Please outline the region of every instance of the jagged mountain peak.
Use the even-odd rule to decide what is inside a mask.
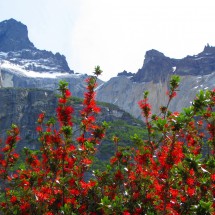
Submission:
[[[29,40],[28,35],[28,31],[27,26],[16,20],[11,18],[11,19],[0,22],[0,51],[6,52],[13,51],[18,51],[24,49],[35,49],[35,48],[32,42]]]
[[[125,69],[123,72],[118,73],[117,77],[118,76],[121,76],[132,77],[136,74],[135,73],[129,72],[128,73]]]
[[[29,39],[28,36],[28,30],[27,26],[20,22],[14,19],[11,19],[0,22],[0,61],[5,60],[18,65],[22,67],[22,69],[39,72],[50,72],[75,73],[71,71],[66,60],[65,56],[58,53],[54,54],[50,51],[42,50],[37,49]]]
[[[145,57],[143,65],[143,67],[145,63],[146,64],[149,62],[157,60],[156,61],[159,59],[163,59],[167,57],[163,54],[164,53],[158,51],[154,49],[153,49],[146,51]]]
[[[156,57],[165,57],[165,55],[161,52],[157,51],[159,50],[152,49],[147,51],[146,50],[145,58]]]
[[[208,44],[204,47],[204,48],[203,52],[208,53],[215,53],[215,47],[211,46]]]
[[[135,82],[147,82],[151,81],[156,82],[162,81],[162,82],[166,80],[167,74],[171,72],[174,64],[174,60],[170,59],[170,58],[165,56],[163,53],[158,51],[154,49],[153,49],[146,52],[144,62],[142,68],[138,70],[138,71],[133,77],[131,80],[132,80]]]

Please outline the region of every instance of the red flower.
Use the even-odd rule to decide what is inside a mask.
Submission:
[[[195,180],[192,178],[188,178],[186,181],[186,183],[190,186],[194,185]]]
[[[168,95],[170,99],[171,99],[177,96],[177,93],[174,91],[171,92],[167,91],[166,93],[167,97]]]
[[[64,104],[68,101],[67,100],[63,98],[59,98],[58,102]]]
[[[43,122],[45,115],[46,114],[42,113],[40,115],[39,113],[38,122],[39,123],[41,124]]]
[[[215,181],[215,174],[211,174],[211,180],[214,181]]]
[[[37,132],[42,132],[42,127],[41,126],[37,126],[36,129]]]
[[[47,212],[43,215],[53,215],[55,214],[51,212]]]
[[[21,211],[24,212],[28,209],[30,208],[30,204],[27,202],[23,202],[20,206]]]
[[[170,191],[170,193],[174,199],[175,198],[178,196],[178,190],[174,189],[171,188]]]
[[[80,191],[76,189],[71,189],[70,191],[71,195],[73,195],[78,196],[80,193]]]
[[[140,193],[136,191],[136,192],[133,193],[133,197],[135,200],[138,199],[139,195],[140,197]]]
[[[118,158],[114,157],[113,156],[110,160],[110,164],[112,164],[112,165],[118,161]]]
[[[65,92],[65,94],[66,98],[67,98],[71,97],[71,93],[70,90],[66,89]]]
[[[88,165],[92,163],[92,160],[88,159],[89,158],[84,158],[82,161],[82,162],[84,165]]]
[[[16,196],[12,196],[10,199],[10,201],[13,205],[17,200]]]
[[[148,99],[143,99],[145,100],[140,100],[138,103],[140,108],[141,108],[143,116],[146,117],[148,117],[151,113],[151,106],[148,102]]]
[[[195,188],[188,187],[187,190],[188,195],[191,197],[195,194]]]
[[[124,210],[123,215],[130,215],[132,214],[127,211],[125,211]]]
[[[115,178],[118,180],[123,180],[124,178],[124,177],[121,171],[119,169],[115,174]]]

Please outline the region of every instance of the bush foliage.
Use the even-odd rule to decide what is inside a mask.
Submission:
[[[129,147],[124,144],[120,144],[117,136],[113,136],[113,144],[116,149],[115,155],[111,158],[109,164],[101,171],[95,170],[90,173],[97,146],[105,136],[106,124],[97,124],[96,117],[100,110],[95,101],[95,91],[97,77],[102,71],[97,66],[93,76],[87,80],[87,90],[84,96],[83,109],[80,113],[80,134],[74,141],[72,117],[73,109],[70,105],[71,95],[66,82],[59,83],[60,94],[57,109],[58,127],[53,120],[45,120],[45,113],[39,114],[37,131],[41,147],[39,154],[26,148],[24,150],[26,163],[15,170],[14,167],[19,157],[15,150],[16,145],[19,140],[19,128],[14,124],[9,131],[7,139],[1,143],[0,168],[1,191],[0,195],[0,211],[4,214],[42,214],[49,215],[64,214],[68,215],[83,214],[121,214],[125,215],[134,214],[215,214],[215,114],[214,110],[215,102],[215,90],[200,91],[190,107],[184,109],[181,113],[169,111],[168,107],[171,100],[175,97],[180,80],[178,76],[172,76],[167,94],[169,100],[166,106],[160,108],[161,112],[157,115],[151,115],[151,107],[148,101],[148,92],[144,93],[143,99],[139,103],[147,129],[147,138],[143,139],[136,134],[132,135],[133,145]],[[86,173],[90,174],[90,177],[86,177]]]

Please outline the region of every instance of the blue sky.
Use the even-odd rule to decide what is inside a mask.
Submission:
[[[125,70],[131,72],[135,72],[142,67],[145,53],[147,50],[156,49],[162,52],[167,56],[174,58],[181,58],[187,55],[193,55],[201,52],[207,43],[211,45],[215,46],[215,27],[214,29],[215,15],[214,11],[215,5],[214,0],[206,0],[202,1],[194,0],[137,0],[0,0],[0,21],[11,18],[15,18],[28,26],[29,36],[30,40],[34,43],[37,48],[61,53],[65,55],[69,64],[70,68],[77,72],[91,74],[96,65],[100,65],[104,72],[102,79],[107,80],[112,77]]]

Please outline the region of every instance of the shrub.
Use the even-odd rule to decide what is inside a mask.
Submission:
[[[215,214],[215,160],[214,156],[215,150],[215,115],[214,111],[215,99],[215,90],[200,91],[193,102],[191,107],[184,109],[181,113],[168,111],[170,101],[175,97],[179,83],[179,76],[173,76],[170,81],[170,90],[167,94],[169,100],[166,106],[161,107],[161,113],[157,115],[151,115],[151,107],[148,101],[148,92],[144,92],[144,97],[139,103],[147,129],[147,139],[142,139],[134,134],[132,138],[134,147],[120,146],[118,137],[114,136],[113,141],[117,150],[104,171],[93,171],[89,178],[85,176],[89,172],[97,147],[104,136],[106,124],[98,125],[96,121],[96,114],[100,111],[95,101],[95,90],[97,77],[101,72],[100,67],[95,67],[95,76],[87,79],[87,89],[83,103],[83,109],[80,114],[80,135],[74,141],[72,127],[72,115],[73,109],[70,105],[71,94],[65,81],[59,84],[60,95],[58,101],[57,116],[59,125],[55,126],[53,120],[45,121],[45,113],[39,114],[37,130],[42,147],[39,155],[33,151],[25,149],[25,165],[20,166],[16,171],[13,167],[20,156],[15,152],[16,144],[19,140],[19,128],[13,124],[5,142],[2,142],[0,160],[0,176],[1,182],[0,211],[5,214],[44,214],[48,215],[57,214],[122,214],[126,215],[133,214]]]

